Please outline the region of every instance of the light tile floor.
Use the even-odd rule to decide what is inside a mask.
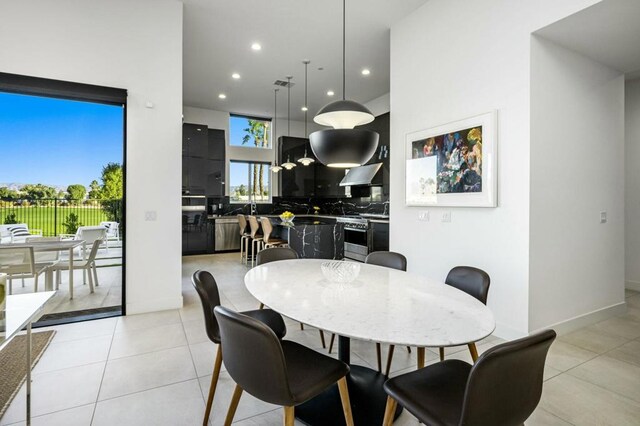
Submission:
[[[33,372],[33,425],[196,425],[201,423],[216,347],[206,337],[200,303],[190,283],[190,276],[198,268],[208,269],[215,275],[221,289],[223,304],[239,310],[254,309],[259,305],[244,288],[243,277],[248,269],[240,264],[236,254],[184,257],[182,285],[185,305],[179,310],[100,320],[56,327],[57,335]],[[543,396],[538,408],[526,425],[640,425],[640,293],[627,291],[626,298],[629,308],[626,314],[557,338],[548,356]],[[244,393],[234,420],[239,426],[282,425],[282,411],[277,407],[257,400]],[[218,386],[211,425],[222,425],[234,384],[224,369]],[[321,345],[317,330],[309,329],[301,330],[296,322],[287,319],[287,337],[319,350]],[[372,343],[352,342],[352,362],[376,367],[375,350]],[[24,424],[24,386],[1,421],[1,425]],[[410,354],[403,348],[396,348],[393,365],[393,375],[414,370],[416,362],[416,350]],[[471,361],[466,347],[447,349],[447,357]],[[481,352],[502,341],[490,336],[477,347]],[[404,426],[419,423],[405,411],[396,424]],[[428,350],[427,363],[437,362],[437,353]]]

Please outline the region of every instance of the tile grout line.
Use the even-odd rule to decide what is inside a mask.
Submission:
[[[96,396],[96,400],[93,407],[93,411],[91,417],[90,424],[93,424],[95,415],[100,394],[102,390],[103,381],[106,374],[106,371],[109,360],[109,356],[111,352],[112,347],[115,336],[115,330],[117,329],[117,325],[121,317],[119,317],[114,327],[114,331],[111,337],[111,341],[109,347],[108,354],[107,352],[107,357],[98,389],[97,395]]]

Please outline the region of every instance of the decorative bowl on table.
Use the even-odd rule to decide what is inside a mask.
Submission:
[[[279,215],[279,216],[283,223],[287,224],[291,224],[292,223],[295,216],[294,214],[288,211],[285,211],[285,212]]]
[[[351,283],[358,277],[360,270],[360,264],[358,263],[347,261],[328,261],[321,264],[321,269],[324,276],[329,282],[346,283]]]

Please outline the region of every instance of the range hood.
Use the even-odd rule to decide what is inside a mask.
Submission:
[[[353,168],[352,167],[340,183],[340,186],[372,185],[381,185],[381,179],[376,179],[376,183],[374,180],[378,174],[378,173],[382,166],[382,163],[377,163]]]

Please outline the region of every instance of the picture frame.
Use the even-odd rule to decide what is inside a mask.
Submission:
[[[406,162],[405,173],[405,202],[407,206],[476,207],[497,207],[497,111],[492,111],[487,113],[406,134],[405,153]]]

